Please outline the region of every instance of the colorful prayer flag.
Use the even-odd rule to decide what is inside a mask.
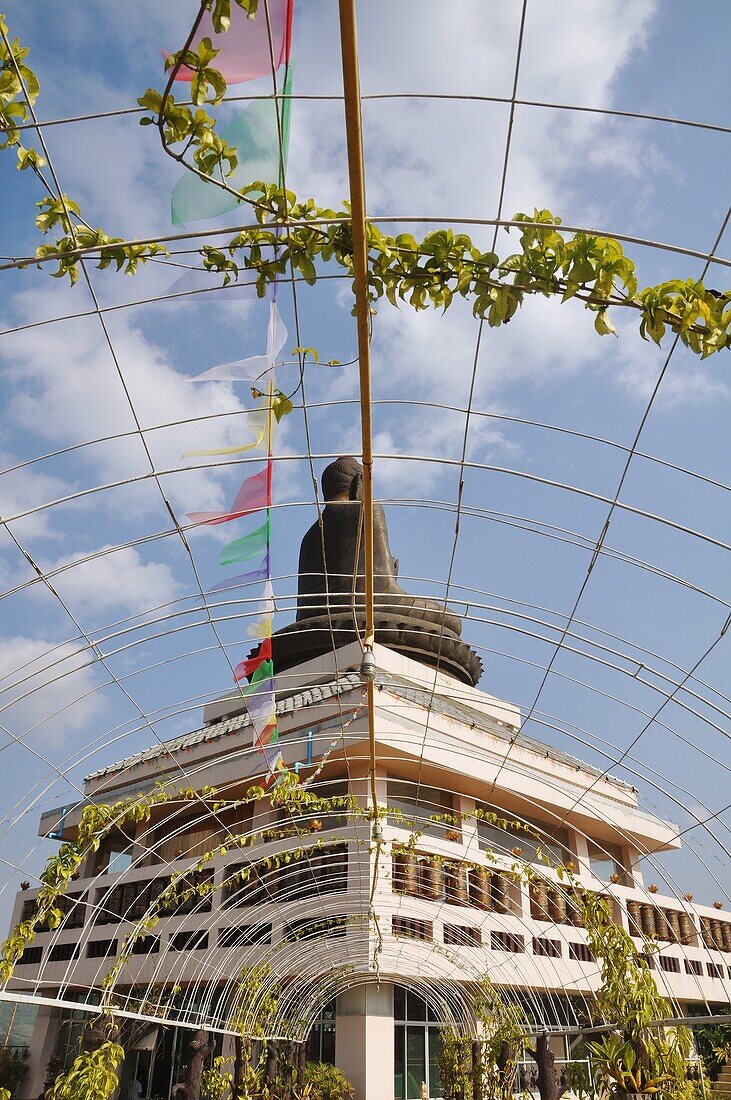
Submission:
[[[238,381],[257,382],[274,369],[277,357],[287,341],[288,332],[280,317],[275,301],[270,305],[270,314],[267,335],[267,352],[263,355],[258,355],[216,366],[192,378],[192,382],[217,381]]]
[[[236,665],[234,672],[234,680],[238,682],[245,678],[252,680],[257,670],[263,665],[268,665],[271,661],[273,669],[272,654],[272,645],[271,636],[264,639],[255,654]]]
[[[270,524],[270,516],[268,515],[263,525],[245,536],[230,543],[224,548],[219,557],[219,565],[225,565],[252,560],[268,551]]]
[[[255,569],[243,574],[238,575],[217,583],[208,590],[212,592],[219,591],[240,585],[248,584],[268,577],[270,572],[269,559],[268,550],[259,566]]]
[[[272,635],[272,618],[275,608],[271,580],[267,577],[263,598],[259,605],[257,615],[257,619],[249,625],[247,632],[248,636],[254,638],[266,638]]]
[[[209,511],[189,513],[187,517],[191,522],[206,525],[216,525],[244,517],[267,507],[269,500],[269,488],[271,473],[271,461],[269,461],[263,470],[245,479],[241,485],[228,512],[217,512]]]
[[[256,449],[266,443],[266,451],[269,451],[269,427],[271,415],[267,400],[265,407],[260,403],[257,407],[248,411],[246,423],[247,428],[255,437],[253,441],[246,444],[207,450],[193,450],[184,452],[181,458],[196,457],[208,457],[241,453]]]
[[[220,136],[238,151],[238,164],[232,175],[224,180],[229,188],[238,191],[254,180],[273,182],[280,181],[287,157],[291,108],[291,99],[278,100],[269,98],[252,102],[219,130]],[[171,199],[171,213],[173,226],[217,217],[237,208],[241,201],[237,196],[187,170],[173,188]],[[285,94],[290,95],[291,79],[288,71],[284,89]]]
[[[231,4],[229,31],[220,34],[215,31],[210,13],[206,12],[201,20],[190,48],[195,51],[203,38],[210,38],[212,47],[220,51],[211,64],[224,76],[227,84],[236,84],[270,74],[289,59],[294,0],[267,0],[266,5],[262,4],[254,19],[249,19],[246,12],[236,3]],[[176,81],[191,82],[194,71],[183,65],[176,75]]]

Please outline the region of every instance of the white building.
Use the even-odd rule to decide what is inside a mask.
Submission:
[[[86,1014],[72,1004],[92,999],[127,934],[174,875],[192,867],[231,835],[247,834],[251,842],[214,856],[200,871],[213,890],[166,911],[151,936],[140,942],[116,985],[117,994],[145,989],[145,1012],[175,984],[181,987],[177,1018],[194,1026],[221,1026],[238,1006],[251,1011],[252,978],[242,992],[239,974],[259,961],[283,984],[279,1005],[293,1028],[308,1029],[310,1057],[337,1062],[354,1084],[356,1100],[413,1100],[426,1081],[431,1097],[440,1095],[435,1060],[443,1018],[469,1020],[469,989],[485,975],[507,996],[521,999],[529,1020],[567,1028],[583,1015],[599,979],[570,891],[540,856],[540,847],[554,866],[572,864],[577,888],[609,896],[616,920],[633,933],[657,938],[654,974],[661,991],[683,1010],[731,1001],[731,914],[662,896],[643,883],[639,860],[680,847],[677,828],[640,809],[635,789],[521,733],[519,709],[474,687],[482,669],[476,654],[461,640],[459,619],[398,586],[382,509],[376,506],[376,589],[375,789],[382,815],[380,844],[363,814],[316,811],[297,819],[267,798],[217,815],[195,800],[161,805],[134,834],[113,834],[86,862],[65,903],[68,911],[60,929],[40,933],[17,967],[11,988],[47,1000],[39,1005],[24,1100],[39,1096],[51,1057],[69,1060]],[[322,476],[327,508],[302,542],[297,623],[274,636],[279,741],[285,764],[325,795],[349,795],[365,812],[371,790],[369,729],[352,608],[362,589],[362,564],[356,563],[359,468],[352,459],[339,459]],[[93,802],[150,792],[158,782],[215,787],[225,799],[239,799],[262,774],[262,762],[242,700],[238,695],[207,706],[202,729],[89,775],[84,792]],[[138,1079],[145,1097],[169,1100],[190,1031],[162,1027],[152,1019],[129,1036],[121,1096],[131,1098]],[[80,810],[52,809],[41,818],[40,835],[73,838]],[[16,898],[14,922],[33,909],[36,891],[28,888]],[[281,867],[267,858],[295,847],[302,855]],[[528,863],[543,874],[530,888],[520,870]],[[554,1040],[558,1059],[571,1057],[570,1045],[558,1034]],[[253,862],[258,872],[243,883],[231,877]],[[530,828],[491,824],[484,811]],[[329,584],[325,584],[322,551],[326,544]],[[322,615],[323,592],[333,618]]]
[[[224,996],[242,961],[266,958],[274,970],[327,999],[310,1035],[311,1054],[335,1061],[355,1084],[357,1100],[418,1096],[420,1081],[429,1079],[435,1096],[434,1057],[440,1011],[448,992],[487,973],[498,987],[522,995],[528,1010],[569,1024],[596,987],[597,969],[562,889],[550,890],[555,873],[539,863],[548,885],[529,888],[511,873],[516,864],[535,859],[533,833],[509,834],[470,815],[480,806],[497,807],[510,819],[531,822],[559,862],[573,861],[580,887],[610,895],[617,921],[658,938],[655,977],[662,991],[684,1008],[731,998],[731,914],[648,892],[637,866],[641,856],[679,847],[675,827],[641,810],[632,788],[538,742],[521,737],[518,708],[377,644],[376,730],[379,766],[376,779],[379,803],[394,812],[384,821],[374,905],[384,944],[374,970],[375,925],[365,917],[375,860],[364,819],[320,816],[313,826],[319,846],[311,858],[270,877],[265,890],[220,888],[233,866],[291,843],[280,837],[210,862],[216,891],[163,918],[141,954],[132,958],[120,986],[176,982],[195,995],[210,1019],[213,990]],[[124,934],[147,908],[161,878],[192,863],[222,835],[191,806],[162,809],[152,827],[142,826],[133,846],[114,836],[87,863],[69,898],[78,901],[59,930],[41,933],[17,968],[12,987],[71,1001],[99,983]],[[367,805],[368,737],[359,670],[362,651],[353,644],[289,670],[277,682],[280,742],[287,765],[300,765],[305,778],[329,751],[320,779],[327,794],[349,792]],[[106,800],[147,790],[167,775],[177,782],[169,750],[200,786],[212,785],[231,796],[261,769],[247,714],[227,714],[226,702],[208,707],[202,730],[135,756],[87,778],[88,798]],[[167,1096],[173,1081],[172,1031],[142,1027],[126,1068],[124,1089],[139,1076],[147,1096]],[[67,1056],[79,1027],[69,1009],[39,1008],[25,1097],[38,1096],[51,1055]],[[79,812],[54,810],[41,819],[42,836],[63,817],[63,836],[72,836]],[[253,810],[252,829],[282,823],[282,813],[265,800]],[[33,903],[33,889],[18,894],[14,921]],[[414,848],[407,848],[414,821],[422,832]],[[557,1057],[569,1055],[562,1039],[556,1038]],[[314,921],[305,947],[298,935]],[[233,832],[247,822],[224,822]],[[431,821],[441,812],[453,820]]]

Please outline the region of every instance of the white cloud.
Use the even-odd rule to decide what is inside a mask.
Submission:
[[[93,614],[97,620],[104,613],[122,609],[132,614],[143,613],[156,606],[170,602],[183,595],[183,588],[175,578],[169,564],[153,561],[144,562],[136,548],[126,547],[78,564],[73,564],[81,555],[42,563],[47,572],[63,566],[71,565],[52,579],[54,586],[76,614],[86,615]],[[111,549],[102,545],[100,551]]]
[[[229,384],[194,385],[174,368],[166,349],[147,339],[129,317],[117,317],[109,324],[117,361],[138,420],[143,428],[194,419],[198,422],[147,433],[146,440],[157,470],[182,468],[185,473],[167,479],[164,488],[180,511],[222,507],[231,489],[222,485],[222,477],[231,483],[236,475],[233,470],[188,469],[202,460],[180,460],[184,450],[234,445],[249,439],[241,415],[205,420],[221,413],[244,413],[247,395],[237,396]],[[8,374],[15,385],[8,409],[17,424],[61,446],[124,432],[135,432],[135,422],[117,369],[95,317],[39,328],[6,338],[4,353]],[[139,436],[132,435],[129,439],[84,450],[80,456],[104,482],[148,474],[149,467]],[[33,316],[41,306],[47,311],[49,292],[32,290],[16,297],[16,306],[25,317]],[[137,498],[139,511],[162,508],[160,496],[149,483]],[[68,292],[59,294],[59,306],[74,296]]]
[[[58,645],[50,641],[19,635],[0,639],[0,723],[18,738],[38,732],[47,743],[61,743],[69,733],[77,732],[103,712],[102,696],[92,691],[97,681],[91,657],[73,644],[65,643]]]
[[[6,519],[49,502],[73,492],[73,486],[54,476],[44,473],[42,464],[12,470],[17,461],[8,452],[0,452],[0,467],[11,472],[0,474],[0,516]],[[50,512],[39,511],[12,524],[12,529],[21,540],[33,537],[58,538],[59,534],[54,530],[50,520]]]

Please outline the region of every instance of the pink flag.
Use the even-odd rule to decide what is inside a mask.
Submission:
[[[208,525],[215,525],[243,517],[268,506],[271,462],[268,462],[262,471],[244,480],[240,487],[229,512],[196,512],[187,514],[187,518],[192,522]]]
[[[231,5],[230,27],[227,33],[217,34],[214,30],[210,13],[204,15],[190,48],[195,51],[203,37],[211,38],[212,47],[220,51],[211,64],[220,71],[229,85],[258,78],[276,71],[289,57],[293,0],[267,0],[267,4],[261,3],[254,19],[249,19],[245,11],[235,2]],[[176,76],[176,80],[191,82],[193,74],[192,70],[182,65]]]

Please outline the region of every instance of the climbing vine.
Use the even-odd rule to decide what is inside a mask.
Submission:
[[[404,303],[419,311],[432,306],[446,311],[458,295],[471,303],[474,314],[495,328],[509,322],[529,294],[580,300],[595,316],[594,327],[601,336],[617,332],[607,312],[612,306],[636,312],[642,337],[659,344],[669,330],[702,359],[731,346],[731,291],[719,292],[694,279],[672,279],[640,289],[634,264],[615,238],[581,231],[569,238],[560,230],[561,220],[546,209],[536,209],[532,215],[518,212],[512,220],[518,231],[519,249],[504,257],[480,250],[469,236],[446,227],[429,232],[420,241],[410,234],[386,235],[371,221],[367,225],[368,284],[371,307],[383,296],[394,305]],[[242,270],[254,272],[259,295],[291,269],[312,285],[318,280],[318,264],[332,263],[353,274],[352,223],[348,204],[337,210],[319,206],[313,198],[301,200],[291,191],[258,180],[237,191],[227,182],[237,167],[237,153],[216,131],[217,121],[204,107],[220,103],[227,90],[225,78],[212,64],[218,52],[207,37],[191,50],[192,30],[187,46],[167,59],[169,74],[164,93],[149,88],[138,101],[145,111],[140,123],[157,126],[164,150],[211,184],[231,193],[254,213],[257,223],[240,229],[224,247],[205,245],[199,250],[204,269],[222,274],[224,285],[238,278]],[[88,226],[71,197],[50,193],[40,200],[36,224],[44,235],[58,229],[62,235],[38,248],[34,257],[16,264],[55,262],[54,276],[76,280],[81,259],[86,256],[102,268],[112,264],[132,275],[141,263],[167,252],[161,241],[131,242]],[[28,125],[40,84],[27,63],[28,48],[9,38],[5,24],[0,22],[0,128],[6,146],[17,147],[19,169],[31,168],[47,189],[41,154],[21,144],[19,125]],[[176,72],[183,64],[192,70],[191,105],[177,103],[171,91]],[[214,28],[222,34],[229,29],[231,0],[215,0],[212,7]],[[258,7],[256,0],[235,0],[253,18]],[[194,28],[209,4],[202,4]]]
[[[109,1100],[119,1084],[119,1070],[124,1059],[124,1049],[120,1044],[109,1041],[92,1051],[86,1051],[77,1056],[72,1066],[67,1072],[60,1074],[46,1095],[49,1100]]]

